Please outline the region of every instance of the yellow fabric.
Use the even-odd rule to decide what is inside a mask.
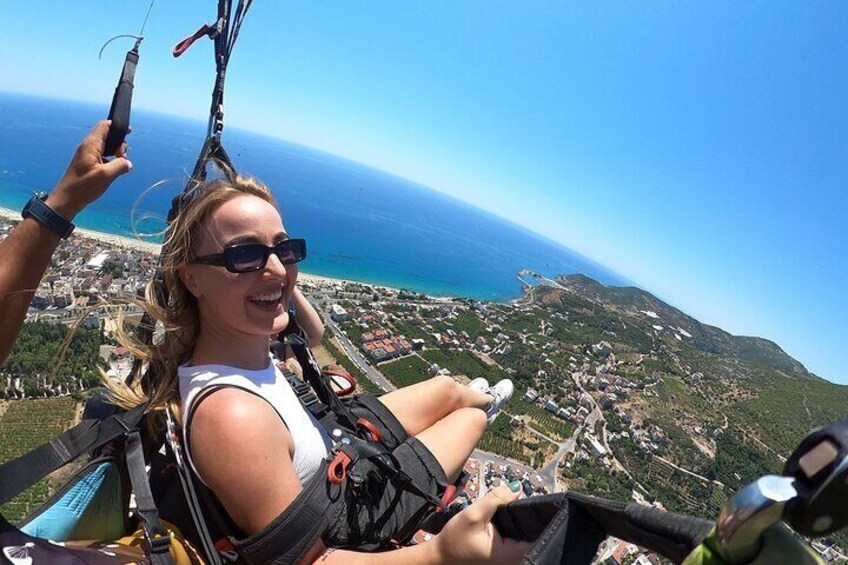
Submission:
[[[204,565],[204,561],[200,555],[189,543],[184,537],[176,526],[163,520],[162,521],[163,526],[167,529],[170,539],[170,552],[176,564],[177,565]],[[131,534],[119,539],[115,543],[123,546],[143,549],[146,543],[143,529],[139,526],[137,530]]]
[[[824,561],[799,537],[792,532],[783,524],[776,524],[765,531],[762,537],[762,548],[757,556],[745,565],[824,565]],[[715,549],[714,529],[710,534],[684,561],[682,565],[734,565],[723,559]]]

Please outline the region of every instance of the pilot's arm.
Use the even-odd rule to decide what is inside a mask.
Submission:
[[[55,250],[63,235],[67,235],[70,223],[79,212],[102,195],[117,177],[131,170],[131,162],[125,158],[126,145],[122,146],[116,153],[116,158],[105,162],[102,154],[110,122],[102,120],[79,145],[64,175],[54,190],[43,200],[37,197],[28,206],[31,211],[0,244],[0,335],[0,363],[4,362],[11,350],[23,324],[27,310]]]

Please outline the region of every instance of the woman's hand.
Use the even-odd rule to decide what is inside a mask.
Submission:
[[[70,220],[89,204],[101,196],[112,182],[118,177],[131,170],[132,164],[126,157],[126,143],[116,151],[116,158],[110,161],[105,161],[102,154],[111,121],[100,121],[79,145],[64,175],[51,195],[47,198],[47,205],[67,219]]]
[[[452,518],[438,535],[428,542],[435,554],[433,561],[439,563],[464,564],[518,564],[530,548],[530,543],[517,541],[502,537],[491,521],[498,507],[519,498],[521,484],[515,481],[508,486],[503,485],[491,491],[484,497]]]

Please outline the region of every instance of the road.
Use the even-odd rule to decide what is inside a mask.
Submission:
[[[471,457],[478,459],[483,467],[488,461],[494,465],[507,464],[516,471],[519,476],[523,475],[526,472],[532,474],[536,474],[539,472],[528,466],[514,460],[492,453],[477,449],[472,452]],[[483,496],[486,490],[485,481],[480,481],[480,492],[477,496]],[[553,492],[551,489],[552,485],[545,479],[545,485],[549,492]]]
[[[639,483],[617,458],[609,446],[607,439],[607,422],[600,407],[594,399],[579,382],[579,378],[573,374],[573,381],[580,391],[587,397],[593,408],[584,424],[589,424],[593,431],[598,420],[603,421],[601,440],[611,459],[613,466],[624,474],[633,481],[636,486],[645,493],[650,493],[644,486]]]
[[[381,388],[385,392],[396,390],[396,387],[377,370],[367,362],[354,345],[342,331],[338,324],[330,318],[326,316],[325,321],[331,328],[335,336],[338,340],[344,352],[356,366],[360,368],[372,382]]]
[[[582,424],[575,429],[575,430],[570,438],[564,442],[555,442],[558,446],[558,450],[553,459],[539,470],[538,473],[546,483],[551,485],[550,492],[559,492],[558,477],[558,472],[559,464],[568,453],[572,453],[576,446],[577,439],[583,428]]]
[[[653,458],[660,461],[665,464],[703,482],[708,483],[713,483],[717,485],[722,489],[726,486],[718,480],[712,480],[708,478],[687,469],[683,468],[664,458],[660,456],[655,454]]]
[[[558,471],[559,465],[567,454],[573,453],[576,449],[579,436],[584,429],[592,429],[598,419],[603,417],[601,411],[595,408],[587,417],[574,431],[570,437],[564,442],[552,442],[558,445],[558,450],[553,459],[538,472],[546,483],[554,486],[552,492],[559,492],[558,479],[559,475]],[[538,435],[545,437],[542,433]],[[527,428],[535,432],[532,428]],[[546,438],[551,442],[550,438]]]

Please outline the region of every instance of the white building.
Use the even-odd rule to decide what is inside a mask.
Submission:
[[[593,456],[600,458],[605,456],[607,452],[606,448],[593,436],[589,435],[587,439],[589,445],[589,449]]]
[[[87,267],[94,269],[100,269],[109,258],[111,253],[108,251],[103,251],[95,256],[87,263]]]
[[[348,312],[342,307],[338,304],[333,303],[330,308],[331,318],[335,321],[340,322],[347,321],[350,317]]]

